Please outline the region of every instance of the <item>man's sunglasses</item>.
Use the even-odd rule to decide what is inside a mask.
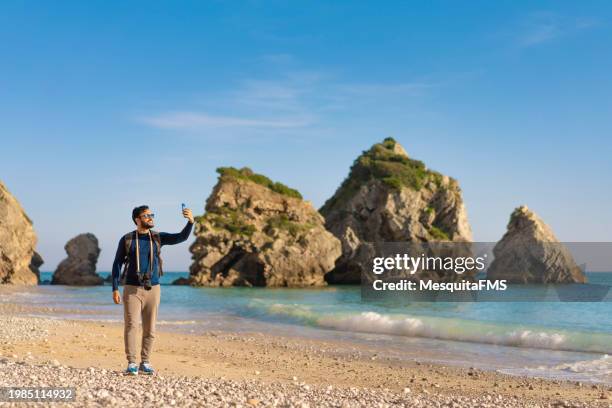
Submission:
[[[140,216],[146,219],[152,219],[156,216],[155,215],[154,213],[149,213],[151,214],[143,214]]]

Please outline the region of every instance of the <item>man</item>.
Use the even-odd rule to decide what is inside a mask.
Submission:
[[[139,372],[146,374],[153,374],[154,370],[150,362],[150,358],[155,332],[155,327],[160,297],[159,275],[164,273],[160,256],[161,245],[174,245],[185,241],[190,235],[194,221],[191,210],[186,208],[182,212],[188,222],[181,232],[175,234],[153,231],[154,223],[154,215],[147,205],[133,208],[132,219],[137,226],[136,230],[126,234],[120,239],[112,269],[112,280],[113,300],[115,304],[121,304],[121,298],[118,290],[121,266],[126,262],[125,275],[125,282],[123,292],[124,316],[124,335],[125,351],[128,362],[126,373],[135,375]],[[140,318],[143,326],[140,366],[136,364],[136,333]]]

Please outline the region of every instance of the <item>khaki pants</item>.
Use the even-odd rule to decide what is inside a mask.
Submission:
[[[124,315],[124,336],[126,359],[131,363],[136,363],[136,358],[137,352],[136,348],[137,332],[140,320],[142,316],[142,334],[141,357],[141,362],[150,362],[149,358],[152,350],[153,341],[155,337],[155,327],[160,299],[161,284],[152,286],[151,290],[145,290],[143,286],[129,285],[124,285],[123,293]]]

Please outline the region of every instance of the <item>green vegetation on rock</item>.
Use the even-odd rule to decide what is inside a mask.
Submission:
[[[396,142],[394,138],[390,137],[388,137],[383,140],[382,145],[387,148],[392,150],[393,149],[394,149],[397,142]]]
[[[279,182],[274,182],[270,179],[262,174],[254,173],[250,168],[246,167],[239,169],[232,167],[220,167],[215,170],[220,174],[221,178],[226,177],[251,181],[260,185],[264,186],[277,193],[287,196],[302,199],[302,195],[296,190],[289,187]]]
[[[203,216],[196,217],[196,221],[201,222],[205,220],[211,223],[214,228],[226,230],[235,235],[240,235],[251,236],[256,230],[255,226],[245,221],[238,210],[225,207],[224,207],[208,212]]]
[[[275,216],[268,219],[267,224],[266,233],[272,233],[271,229],[275,229],[284,230],[288,231],[293,237],[297,237],[299,234],[307,231],[315,226],[315,224],[307,223],[300,223],[289,220],[289,218],[284,214],[280,214],[282,215]]]
[[[439,240],[443,240],[450,241],[450,237],[449,236],[446,232],[439,228],[435,226],[433,226],[429,229],[429,233],[436,239]]]
[[[419,191],[425,185],[428,180],[432,180],[437,186],[441,186],[443,177],[440,173],[427,169],[422,161],[411,159],[403,154],[399,154],[394,151],[396,142],[393,138],[387,137],[382,142],[373,145],[369,150],[365,151],[354,161],[349,174],[333,197],[326,202],[320,211],[324,215],[338,204],[344,203],[356,193],[361,186],[373,180],[379,180],[392,189],[397,190],[406,187]]]

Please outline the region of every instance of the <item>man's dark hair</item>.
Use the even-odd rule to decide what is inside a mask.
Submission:
[[[132,219],[135,224],[137,224],[136,222],[136,218],[137,218],[146,210],[150,208],[146,205],[140,205],[142,206],[135,207],[132,212]]]

